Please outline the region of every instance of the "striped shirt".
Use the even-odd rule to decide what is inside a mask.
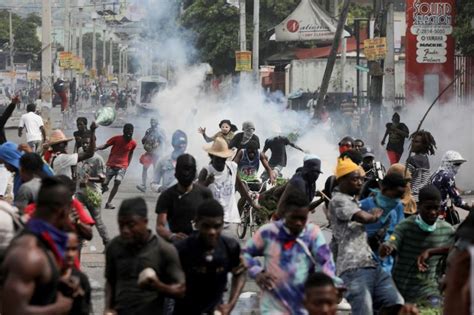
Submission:
[[[317,225],[309,223],[297,238],[289,234],[282,221],[278,221],[263,225],[247,243],[243,252],[250,277],[254,279],[260,273],[265,271],[272,275],[276,278],[276,288],[271,291],[263,291],[260,301],[261,314],[298,315],[303,315],[307,314],[303,306],[304,284],[309,274],[315,271],[323,272],[334,278],[335,267],[331,252],[320,229]],[[263,263],[256,257],[263,257]],[[315,267],[313,261],[317,264]]]
[[[426,249],[450,246],[453,244],[454,236],[454,230],[451,225],[442,220],[437,220],[435,232],[425,232],[420,229],[415,221],[416,216],[411,216],[397,225],[388,242],[396,250],[398,257],[393,269],[393,278],[400,292],[407,302],[411,303],[420,301],[432,296],[439,296],[438,283],[438,276],[440,264],[442,256],[434,256],[427,260],[428,268],[427,272],[420,272],[417,267],[417,257]]]
[[[408,169],[412,175],[411,186],[413,196],[416,202],[418,202],[418,195],[420,190],[425,186],[430,183],[431,179],[430,169],[430,165],[428,157],[426,154],[416,154],[409,157],[407,161],[407,165]]]

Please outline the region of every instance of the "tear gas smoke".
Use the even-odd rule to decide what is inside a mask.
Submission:
[[[323,162],[322,166],[324,174],[332,174],[337,155],[336,146],[329,143],[323,133],[311,124],[308,114],[289,110],[286,109],[286,102],[281,102],[275,94],[270,95],[258,88],[249,76],[245,77],[238,83],[233,83],[230,78],[221,84],[221,93],[207,92],[203,90],[202,82],[208,69],[208,65],[199,65],[186,68],[177,73],[176,84],[164,90],[153,99],[153,103],[158,111],[160,124],[169,138],[176,128],[186,132],[188,136],[188,152],[195,156],[200,166],[207,164],[210,160],[202,148],[205,143],[202,137],[197,131],[199,127],[206,127],[206,132],[209,137],[219,131],[218,124],[221,119],[228,119],[240,129],[243,122],[248,120],[254,122],[256,126],[256,133],[259,137],[263,149],[265,139],[277,135],[286,135],[295,132],[301,135],[297,142],[302,148],[320,156]],[[284,170],[284,176],[288,177],[292,175],[297,167],[301,167],[304,154],[299,151],[288,148],[288,165]]]
[[[434,156],[429,157],[432,172],[436,171],[440,164],[441,159],[444,153],[449,150],[454,150],[459,152],[467,161],[461,168],[456,178],[456,182],[459,187],[464,190],[470,190],[474,189],[474,184],[469,175],[474,172],[474,148],[472,145],[472,139],[474,131],[474,116],[472,104],[458,105],[454,99],[449,104],[436,104],[428,115],[421,128],[430,132],[433,136],[437,145],[437,149]],[[407,106],[405,110],[401,112],[401,121],[407,125],[411,134],[415,131],[422,117],[430,104],[420,100],[419,101]],[[407,142],[401,162],[405,163],[409,150],[408,146],[409,140]],[[384,129],[379,133],[383,136]]]

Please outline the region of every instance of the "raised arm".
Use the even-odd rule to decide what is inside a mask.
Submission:
[[[11,102],[4,111],[0,117],[0,129],[3,129],[6,123],[11,116],[16,106],[16,105],[20,103],[20,100],[18,96],[15,96],[12,100]]]

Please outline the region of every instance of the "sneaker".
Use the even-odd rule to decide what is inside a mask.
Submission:
[[[105,208],[106,209],[113,209],[111,210],[115,209],[115,206],[114,205],[110,203],[106,203]]]
[[[109,190],[108,186],[104,185],[102,187],[102,194],[108,191]]]
[[[146,186],[142,185],[137,185],[136,188],[140,191],[144,193],[146,192]]]

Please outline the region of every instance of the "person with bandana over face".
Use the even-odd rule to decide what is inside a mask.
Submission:
[[[195,218],[197,209],[204,200],[213,199],[212,193],[208,188],[194,183],[197,173],[196,162],[193,156],[187,154],[183,154],[177,158],[175,176],[178,183],[165,190],[159,197],[156,206],[157,219],[156,228],[157,234],[170,241],[177,241],[185,239],[193,232],[192,222]]]
[[[166,156],[157,163],[155,170],[154,179],[151,185],[153,191],[157,192],[161,192],[169,188],[177,182],[175,176],[175,168],[177,159],[180,155],[184,154],[187,148],[187,135],[181,130],[176,130],[172,136],[172,143],[173,150],[170,155]]]
[[[247,121],[243,123],[242,128],[243,132],[239,133],[234,136],[230,142],[229,147],[230,149],[235,148],[238,150],[245,149],[251,140],[256,142],[258,146],[258,149],[260,149],[260,142],[258,136],[254,134],[255,130],[255,126],[253,122]]]
[[[432,184],[436,186],[441,191],[441,206],[445,216],[448,214],[449,208],[448,201],[451,199],[454,206],[470,211],[474,209],[474,205],[466,202],[462,198],[456,187],[455,178],[461,165],[467,161],[461,156],[461,154],[455,151],[447,151],[442,158],[440,167],[438,169],[433,175],[431,179]]]
[[[449,247],[454,243],[454,230],[452,226],[443,220],[439,220],[441,197],[439,190],[433,185],[429,184],[420,190],[419,199],[418,214],[409,217],[397,226],[387,242],[381,245],[379,252],[381,259],[395,253],[397,258],[393,268],[393,278],[400,292],[408,303],[427,304],[433,307],[439,307],[441,300],[441,294],[439,290],[437,268],[443,256],[438,255],[422,261],[418,260],[418,256],[427,250]]]

